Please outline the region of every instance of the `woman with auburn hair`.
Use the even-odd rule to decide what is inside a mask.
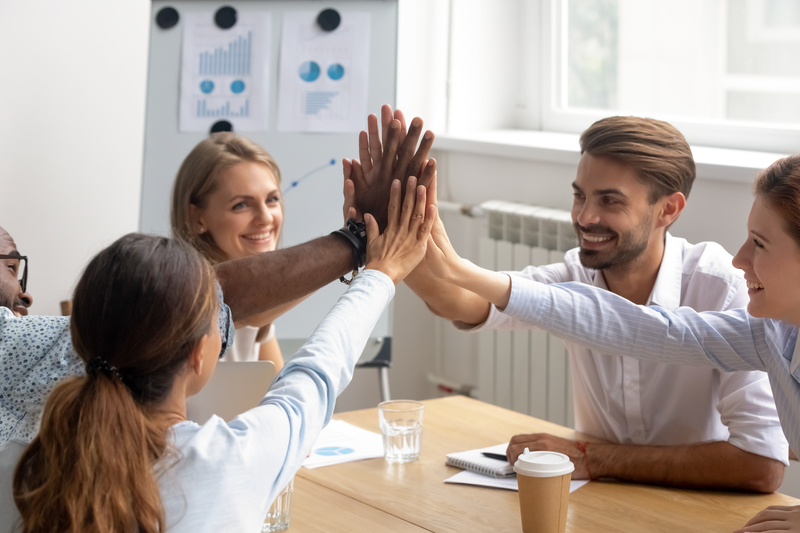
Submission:
[[[272,156],[254,141],[230,132],[213,133],[196,146],[183,161],[173,185],[170,217],[173,236],[190,243],[213,264],[275,250],[282,232],[284,213],[281,189],[281,173]],[[251,319],[245,324],[238,324],[233,346],[223,360],[234,361],[269,360],[280,370],[284,363],[272,321],[296,305],[298,300]]]
[[[271,501],[298,470],[323,426],[332,416],[336,396],[348,385],[358,358],[379,315],[394,294],[394,288],[423,257],[435,214],[433,206],[426,209],[426,191],[410,177],[402,207],[399,180],[392,183],[388,226],[382,235],[373,217],[367,215],[367,265],[301,349],[283,369],[259,406],[227,423],[215,416],[201,426],[186,419],[185,399],[201,390],[214,370],[222,346],[217,321],[219,305],[214,271],[198,252],[182,241],[135,234],[127,235],[98,254],[87,267],[75,291],[71,330],[74,348],[86,366],[86,376],[70,378],[58,384],[47,400],[39,434],[28,447],[13,439],[0,448],[0,532],[63,533],[258,531]],[[12,488],[16,509],[4,502]]]
[[[800,156],[791,156],[777,161],[758,175],[754,187],[755,198],[748,220],[748,239],[733,259],[733,265],[743,270],[750,299],[747,309],[699,313],[688,307],[670,311],[657,307],[638,306],[616,294],[581,283],[545,284],[483,269],[459,258],[453,249],[440,222],[435,223],[425,260],[436,276],[476,293],[488,300],[504,313],[569,341],[579,343],[601,352],[621,354],[644,360],[712,366],[723,371],[758,370],[767,372],[784,432],[793,451],[800,451],[800,343],[797,338],[800,327]],[[799,507],[770,507],[758,514],[742,528],[740,532],[800,531],[800,511]],[[508,450],[509,459],[515,459],[520,452],[511,445]],[[591,460],[591,448],[587,448],[587,460]]]

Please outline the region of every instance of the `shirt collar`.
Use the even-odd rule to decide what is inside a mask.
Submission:
[[[682,254],[678,241],[667,232],[665,236],[665,246],[664,253],[655,284],[646,305],[657,305],[665,309],[670,310],[680,307],[682,284],[683,261]]]
[[[682,274],[683,267],[682,262],[682,252],[676,239],[667,232],[665,238],[665,250],[655,284],[646,305],[657,305],[669,310],[680,307]],[[596,271],[593,282],[596,287],[608,290],[602,271]]]

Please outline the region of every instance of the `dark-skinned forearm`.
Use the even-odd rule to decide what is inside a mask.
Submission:
[[[729,489],[768,493],[777,490],[783,480],[784,466],[780,461],[747,452],[725,441],[676,446],[642,446],[592,443],[586,449],[592,478],[610,478],[632,482],[691,488]]]
[[[216,274],[223,291],[225,303],[230,307],[234,321],[240,323],[255,315],[277,306],[302,297],[337,279],[352,269],[353,263],[352,247],[337,236],[326,236],[289,248],[268,252],[218,264],[215,268]]]

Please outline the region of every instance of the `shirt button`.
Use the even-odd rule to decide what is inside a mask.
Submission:
[[[641,437],[643,432],[638,430],[633,433],[634,438],[635,437]]]
[[[634,388],[633,387],[633,382],[631,381],[627,381],[625,384],[626,387],[630,389]]]

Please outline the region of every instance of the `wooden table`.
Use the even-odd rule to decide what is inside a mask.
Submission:
[[[517,492],[442,483],[446,479],[461,470],[444,465],[446,453],[499,444],[517,433],[546,432],[566,438],[592,440],[569,429],[465,397],[449,397],[425,402],[421,457],[418,461],[400,465],[387,463],[381,458],[314,469],[301,469],[296,479],[295,502],[289,531],[295,533],[314,531],[392,531],[491,532],[521,531]],[[592,482],[571,494],[567,522],[568,532],[722,532],[730,532],[740,527],[759,511],[770,505],[799,505],[800,501],[782,494],[760,495],[730,492],[683,490],[613,482]],[[338,414],[334,417],[379,433],[377,408]]]

